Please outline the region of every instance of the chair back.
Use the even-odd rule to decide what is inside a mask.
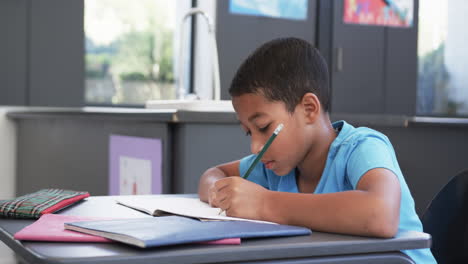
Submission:
[[[468,263],[468,170],[465,170],[453,177],[435,196],[423,214],[422,221],[424,232],[429,233],[432,237],[432,244],[431,251],[439,264],[454,263]]]

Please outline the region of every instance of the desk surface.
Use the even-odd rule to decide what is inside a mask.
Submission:
[[[34,221],[27,220],[0,219],[0,239],[16,252],[18,256],[28,263],[173,263],[203,263],[244,262],[261,261],[255,263],[323,263],[324,260],[343,263],[389,263],[413,263],[408,257],[398,251],[405,249],[429,248],[431,240],[430,235],[419,232],[403,232],[391,239],[383,239],[314,232],[308,236],[259,239],[243,239],[241,245],[203,245],[195,244],[145,249],[138,248],[119,243],[71,243],[49,242],[23,242],[13,239],[13,234]],[[62,210],[60,214],[87,216],[114,217],[152,217],[145,214],[123,206],[116,204],[113,197],[103,197],[92,197],[72,207]]]

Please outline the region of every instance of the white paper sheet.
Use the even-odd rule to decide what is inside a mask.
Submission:
[[[271,222],[247,219],[242,218],[228,217],[224,212],[220,215],[220,209],[212,207],[196,198],[174,197],[146,196],[127,196],[125,197],[119,197],[116,202],[122,205],[142,211],[152,215],[159,215],[164,212],[172,214],[197,218],[204,220],[228,220],[245,221],[276,224]]]

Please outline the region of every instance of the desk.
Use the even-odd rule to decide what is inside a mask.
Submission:
[[[114,264],[129,263],[135,264],[144,263],[250,263],[288,263],[292,264],[319,263],[344,263],[348,264],[367,263],[413,263],[413,261],[398,251],[404,249],[429,248],[431,240],[430,235],[419,232],[404,232],[391,239],[383,239],[314,232],[308,236],[259,239],[244,239],[241,245],[205,245],[195,244],[145,249],[138,248],[119,243],[80,243],[22,242],[13,239],[13,234],[34,221],[27,220],[0,219],[0,239],[17,253],[16,254],[26,263],[62,263],[73,264],[110,263]],[[89,198],[85,201],[61,211],[60,214],[107,217],[152,217],[143,213],[115,204],[113,196],[98,196]]]

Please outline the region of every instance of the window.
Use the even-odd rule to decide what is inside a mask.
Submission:
[[[85,98],[86,104],[97,105],[144,105],[147,100],[175,98],[175,65],[178,49],[177,39],[178,31],[177,18],[185,13],[189,7],[189,1],[157,0],[85,0],[85,63],[86,67],[85,76]]]
[[[468,52],[465,46],[468,35],[463,20],[468,6],[468,2],[460,0],[425,0],[419,2],[418,55],[418,81],[417,104],[417,114],[422,115],[445,116],[468,116],[468,75],[464,72],[468,65]]]

